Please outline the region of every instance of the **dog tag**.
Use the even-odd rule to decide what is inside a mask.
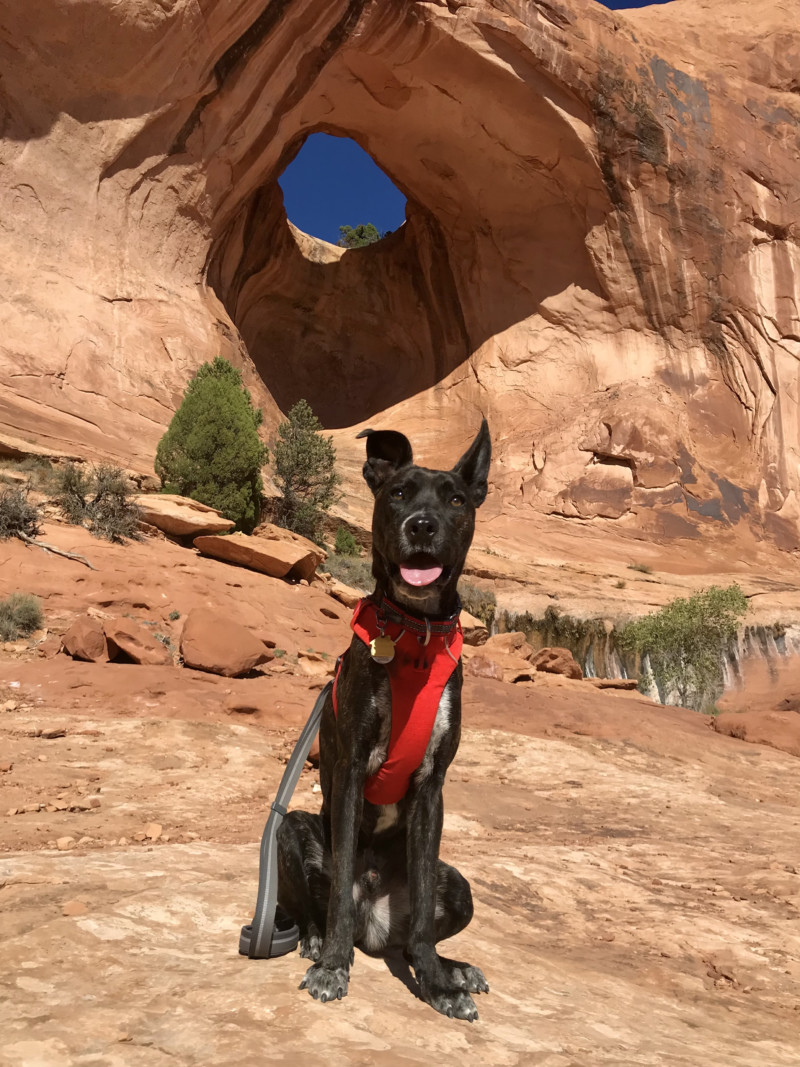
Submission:
[[[380,636],[371,640],[370,645],[370,652],[373,659],[376,663],[382,664],[386,664],[390,662],[394,659],[395,653],[394,643],[391,638],[384,636]]]

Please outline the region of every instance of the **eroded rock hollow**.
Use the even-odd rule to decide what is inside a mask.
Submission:
[[[270,425],[303,395],[337,435],[345,460],[356,425],[403,425],[432,460],[441,448],[453,457],[486,413],[496,436],[493,507],[617,521],[670,536],[696,536],[698,527],[747,522],[793,548],[798,537],[798,380],[800,301],[797,207],[799,195],[798,0],[681,0],[638,11],[610,12],[590,0],[373,0],[125,1],[114,5],[37,1],[3,5],[0,51],[0,290],[4,296],[0,340],[0,417],[11,435],[146,469],[192,370],[219,352],[239,363]],[[408,197],[407,223],[385,240],[364,250],[342,251],[299,232],[287,220],[277,179],[311,131],[353,137]]]

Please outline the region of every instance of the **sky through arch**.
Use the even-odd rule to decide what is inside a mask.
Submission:
[[[405,220],[405,197],[365,151],[353,139],[318,133],[309,136],[297,156],[288,166],[279,180],[283,193],[286,213],[291,222],[304,232],[335,244],[339,238],[339,226],[372,223],[382,232],[397,229]]]

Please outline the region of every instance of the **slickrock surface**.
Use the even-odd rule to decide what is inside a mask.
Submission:
[[[447,783],[443,854],[472,880],[476,919],[446,950],[484,967],[493,992],[479,998],[480,1021],[473,1026],[445,1020],[415,998],[413,980],[403,962],[357,956],[350,995],[340,1004],[320,1005],[296,989],[307,964],[296,956],[256,963],[237,956],[239,926],[250,919],[255,900],[259,838],[283,767],[320,686],[349,639],[348,611],[316,584],[305,588],[215,561],[161,539],[119,546],[96,540],[81,528],[46,525],[44,539],[91,558],[97,570],[11,542],[3,542],[0,596],[20,587],[42,596],[49,635],[0,647],[0,1063],[14,1067],[233,1065],[317,1057],[323,1042],[330,1064],[428,1065],[432,1058],[499,1065],[690,1067],[708,1063],[745,1067],[795,1067],[800,1057],[800,974],[797,758],[711,730],[706,716],[652,704],[637,693],[598,691],[589,682],[528,670],[532,680],[516,684],[486,676],[465,679],[464,738]],[[102,621],[129,616],[175,643],[189,611],[210,604],[276,645],[274,659],[248,678],[226,678],[174,666],[82,662],[53,653],[48,643],[80,613]],[[777,685],[758,673],[729,704],[731,717],[745,706],[794,714],[797,674],[789,666]],[[320,806],[316,770],[304,771],[293,803],[310,811]],[[553,567],[554,587],[564,592],[566,571]],[[517,637],[494,642],[520,648]]]
[[[3,809],[64,794],[69,811],[30,810],[0,819],[0,917],[0,1060],[11,1067],[70,1067],[85,1060],[125,1065],[271,1063],[317,1054],[323,1040],[328,1063],[428,1064],[432,1054],[495,1065],[643,1065],[723,1063],[736,1067],[794,1067],[799,1056],[800,948],[796,932],[800,891],[795,844],[800,827],[794,758],[713,734],[696,715],[593,691],[587,703],[549,683],[527,689],[470,681],[465,735],[447,787],[443,854],[471,879],[477,909],[472,926],[446,946],[451,955],[481,964],[493,990],[479,999],[480,1021],[473,1026],[445,1020],[415,998],[407,966],[357,954],[350,994],[341,1004],[320,1005],[296,988],[307,966],[297,955],[254,963],[237,955],[238,927],[249,919],[255,898],[258,838],[285,757],[305,713],[298,710],[290,727],[215,717],[208,721],[164,719],[158,702],[147,709],[129,700],[107,709],[87,689],[82,708],[69,714],[29,682],[12,691],[20,709],[0,713],[0,741],[14,768],[0,776]],[[316,771],[305,771],[294,800],[297,806],[317,809]],[[66,736],[48,740],[35,733],[57,715]],[[127,668],[86,664],[95,677]],[[54,842],[71,837],[63,852]]]
[[[5,298],[0,346],[0,416],[11,434],[63,453],[86,455],[149,471],[156,444],[199,362],[220,354],[234,359],[265,416],[266,435],[292,403],[303,396],[338,435],[341,458],[355,469],[364,457],[353,428],[400,426],[429,454],[464,448],[484,412],[495,430],[497,455],[488,510],[514,518],[517,543],[532,544],[531,516],[553,513],[570,522],[640,530],[667,541],[745,522],[789,549],[799,545],[796,365],[800,352],[798,268],[798,0],[680,0],[632,12],[610,11],[590,0],[463,0],[385,4],[366,0],[214,0],[81,5],[51,0],[44,4],[6,4],[0,34],[3,93],[0,153],[0,290]],[[366,148],[408,198],[407,223],[374,247],[345,251],[299,233],[286,218],[278,178],[311,131],[350,135]]]

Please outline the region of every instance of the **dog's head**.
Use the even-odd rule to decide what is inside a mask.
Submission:
[[[367,437],[367,459],[362,471],[375,499],[373,518],[373,573],[380,589],[395,602],[413,611],[434,615],[448,614],[455,609],[457,585],[474,532],[475,512],[486,498],[491,445],[487,423],[484,419],[474,442],[450,471],[431,470],[414,465],[411,444],[400,432],[363,430],[359,437]]]

